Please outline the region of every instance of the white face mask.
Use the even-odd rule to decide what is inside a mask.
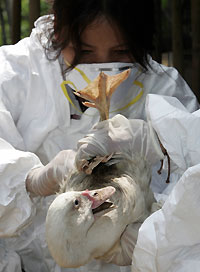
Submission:
[[[130,68],[131,72],[128,78],[123,82],[121,84],[116,90],[111,97],[110,112],[115,112],[119,111],[123,108],[127,107],[130,103],[133,96],[133,91],[131,91],[132,87],[140,69],[135,64],[129,63],[113,62],[115,63],[104,63],[84,64],[80,64],[66,74],[66,79],[65,84],[69,85],[73,90],[80,90],[84,88],[99,75],[100,72],[103,72],[109,75],[114,75],[123,71]]]

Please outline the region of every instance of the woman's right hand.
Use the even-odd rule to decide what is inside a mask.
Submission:
[[[70,170],[74,165],[74,161],[76,153],[74,150],[63,150],[58,153],[55,158],[50,161],[47,165],[32,169],[28,174],[27,178],[26,179],[26,187],[27,191],[31,193],[35,196],[46,196],[54,194],[59,190],[60,184],[65,178],[68,174]]]

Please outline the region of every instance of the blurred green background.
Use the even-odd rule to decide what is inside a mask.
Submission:
[[[40,16],[41,15],[48,14],[50,5],[48,4],[46,0],[31,0],[33,1],[25,0],[16,1],[10,0],[0,0],[0,45],[7,44],[12,44],[13,42],[11,37],[12,37],[11,31],[12,31],[11,27],[13,15],[16,15],[20,21],[20,39],[29,36],[32,27],[30,27],[30,17],[31,13],[32,11],[33,12],[32,16],[36,18]],[[13,4],[15,10],[17,5],[17,12],[12,11],[12,6]],[[35,8],[31,11],[30,8],[35,5]],[[39,4],[39,9],[38,7]]]

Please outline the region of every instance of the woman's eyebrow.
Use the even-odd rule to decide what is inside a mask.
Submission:
[[[112,47],[113,49],[117,49],[123,47],[127,48],[128,45],[124,43],[123,44],[119,44]]]
[[[91,48],[95,48],[95,46],[82,42],[81,41],[81,46],[90,47]]]
[[[112,46],[111,49],[126,48],[128,47],[128,45],[124,43],[122,44],[117,44]],[[88,44],[84,42],[81,42],[81,46],[90,47],[88,48],[93,48],[93,49],[97,47],[94,45]]]

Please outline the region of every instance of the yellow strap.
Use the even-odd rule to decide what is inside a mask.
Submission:
[[[80,73],[83,78],[86,82],[88,85],[91,81],[82,70],[76,67],[74,69]]]
[[[143,85],[141,82],[135,80],[133,84],[138,86],[142,89],[140,93],[128,103],[128,104],[123,107],[116,110],[110,112],[116,112],[124,110],[137,102],[142,96],[144,92]]]
[[[72,83],[74,82],[68,81],[63,81],[61,85],[62,90],[65,96],[70,103],[78,112],[82,113],[82,111],[77,108],[72,101],[69,95],[66,87],[65,84],[72,84],[74,86],[75,90],[77,90],[76,86]]]
[[[133,84],[134,84],[138,86],[142,89],[144,88],[143,84],[140,82],[136,80],[135,80]]]
[[[88,85],[91,81],[82,70],[76,67],[72,68],[74,69],[80,73],[80,74],[86,82]],[[64,59],[65,62],[67,66],[71,66],[71,65],[68,61]]]

